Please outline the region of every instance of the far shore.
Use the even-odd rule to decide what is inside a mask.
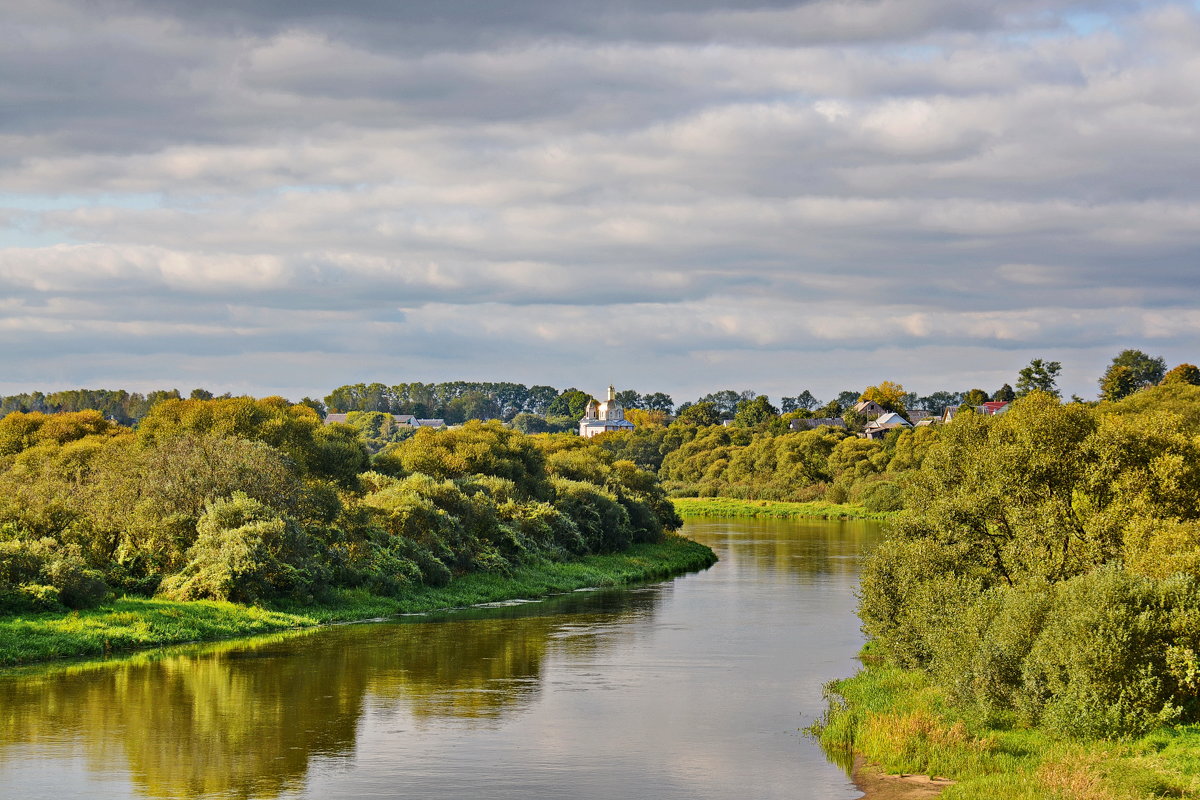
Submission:
[[[678,497],[671,500],[681,517],[756,517],[781,518],[860,519],[883,520],[894,516],[896,512],[876,512],[859,505],[831,503],[822,501],[794,502],[759,500],[747,500],[723,497]]]

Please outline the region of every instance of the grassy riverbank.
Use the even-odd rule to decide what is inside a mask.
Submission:
[[[682,517],[751,517],[794,518],[805,517],[829,519],[888,519],[894,512],[872,512],[861,506],[849,504],[840,504],[817,501],[809,502],[789,502],[758,500],[745,500],[717,497],[698,498],[671,498],[676,510]]]
[[[1042,730],[990,725],[956,714],[943,690],[930,684],[923,673],[870,664],[859,675],[831,684],[831,707],[819,730],[821,744],[844,764],[856,752],[870,764],[865,770],[899,774],[927,774],[954,780],[942,795],[945,800],[1062,800],[1138,800],[1145,798],[1200,796],[1200,725],[1165,729],[1129,742],[1069,741],[1053,737]]]
[[[661,578],[710,566],[717,559],[708,547],[679,536],[668,536],[664,543],[636,545],[620,553],[587,556],[564,562],[544,562],[519,567],[506,575],[475,573],[460,577],[444,587],[418,586],[396,597],[380,597],[358,590],[339,590],[323,601],[311,604],[275,602],[264,608],[212,601],[179,602],[153,599],[124,598],[106,603],[96,609],[65,614],[27,614],[0,618],[0,665],[7,666],[64,657],[95,656],[183,642],[222,639],[333,622],[358,620],[520,598],[534,598],[589,587],[613,586]]]

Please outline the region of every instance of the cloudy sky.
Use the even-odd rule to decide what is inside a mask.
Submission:
[[[1200,12],[1196,2],[1025,0],[441,0],[421,3],[386,0],[4,0],[0,41],[0,392],[92,386],[323,395],[342,382],[472,379],[669,391],[679,401],[725,386],[780,396],[809,388],[820,397],[891,378],[916,391],[998,387],[1034,356],[1062,361],[1064,389],[1093,397],[1096,377],[1119,349],[1136,346],[1175,362],[1200,362]]]

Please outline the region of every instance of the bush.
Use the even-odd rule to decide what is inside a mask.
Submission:
[[[74,609],[90,608],[99,604],[109,595],[109,589],[98,571],[88,567],[77,545],[65,545],[51,538],[27,539],[10,538],[0,541],[0,606],[12,611],[50,610],[64,607]],[[7,535],[15,536],[16,532],[10,528]]]
[[[197,540],[188,553],[189,562],[179,573],[164,580],[160,590],[164,596],[179,600],[212,599],[251,603],[272,597],[289,596],[304,598],[322,589],[326,579],[326,560],[318,557],[307,534],[294,522],[242,493],[235,493],[233,497],[211,503],[197,525]]]
[[[869,482],[856,487],[857,491],[850,494],[856,502],[872,512],[884,512],[897,511],[903,508],[904,502],[904,491],[896,482],[882,480]]]
[[[633,535],[628,512],[617,500],[615,496],[594,485],[558,478],[552,481],[556,494],[554,507],[573,521],[581,533],[589,552],[610,552],[626,548],[633,542]]]
[[[1171,619],[1192,619],[1191,630],[1179,631],[1193,643],[1200,634],[1195,624],[1200,612],[1200,597],[1191,578],[1162,583],[1129,574],[1115,565],[1058,584],[1044,627],[1024,664],[1022,693],[1026,707],[1041,712],[1046,725],[1065,734],[1080,737],[1131,736],[1180,718],[1182,707],[1176,703],[1178,686],[1169,676],[1165,654],[1174,641]]]

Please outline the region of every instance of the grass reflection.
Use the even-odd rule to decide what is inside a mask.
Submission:
[[[403,623],[352,625],[139,655],[120,661],[23,670],[0,677],[0,765],[18,745],[37,747],[39,757],[66,761],[82,750],[92,770],[128,772],[140,793],[149,798],[272,797],[302,785],[313,757],[338,758],[352,754],[360,721],[368,707],[393,706],[429,723],[456,719],[467,724],[486,723],[517,711],[538,695],[547,653],[554,650],[582,656],[616,644],[627,621],[654,614],[659,588],[579,593],[541,603],[420,618]],[[570,635],[582,629],[593,635]]]

